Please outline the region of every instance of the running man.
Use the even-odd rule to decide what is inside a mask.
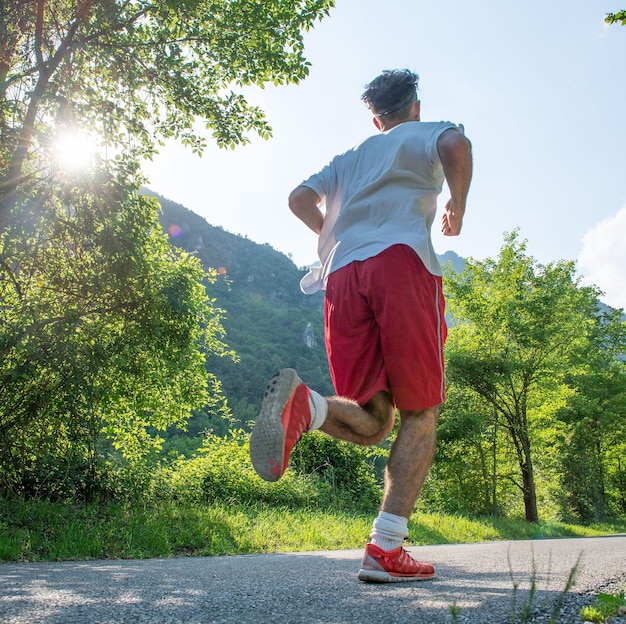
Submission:
[[[282,369],[268,384],[250,442],[251,459],[257,473],[268,481],[277,481],[286,470],[293,447],[305,432],[319,429],[329,435],[361,445],[375,445],[386,439],[394,424],[395,409],[399,411],[400,424],[385,470],[383,500],[366,547],[358,579],[373,582],[415,581],[435,578],[434,566],[416,561],[401,545],[408,536],[408,522],[435,455],[437,410],[445,397],[443,351],[446,334],[441,268],[434,252],[430,234],[445,177],[451,196],[442,214],[442,234],[453,237],[460,234],[472,172],[471,145],[461,127],[448,122],[421,122],[417,92],[418,76],[408,70],[390,70],[375,78],[361,95],[379,132],[331,161],[329,165],[306,180],[289,195],[289,208],[302,222],[319,235],[318,249],[321,265],[307,274],[300,283],[303,291],[310,294],[325,288],[325,338],[331,376],[337,396],[325,398],[304,384],[293,369]]]

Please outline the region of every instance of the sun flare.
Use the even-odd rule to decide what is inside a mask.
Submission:
[[[54,142],[54,160],[62,169],[75,172],[85,170],[93,165],[97,151],[97,142],[94,136],[84,131],[76,130],[64,132],[58,136]]]

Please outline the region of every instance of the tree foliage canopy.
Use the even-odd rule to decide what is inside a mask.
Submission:
[[[626,350],[626,330],[619,311],[602,311],[598,301],[599,291],[592,287],[581,286],[576,276],[574,263],[561,261],[543,266],[526,254],[526,246],[514,232],[507,235],[498,259],[481,261],[467,260],[463,274],[447,274],[446,287],[455,324],[451,331],[447,351],[449,382],[472,393],[483,403],[484,417],[492,436],[496,430],[504,432],[517,461],[519,478],[510,477],[522,491],[527,521],[538,522],[534,448],[546,444],[545,432],[550,428],[563,429],[555,420],[559,409],[572,408],[574,397],[584,395],[593,405],[590,380],[594,375],[605,380],[612,376],[624,380],[624,365],[616,358]],[[445,407],[456,419],[459,403]],[[623,403],[612,405],[612,410],[623,413],[625,407]],[[595,410],[606,422],[610,411]],[[474,406],[468,411],[463,418],[472,417]]]
[[[334,4],[332,0],[182,0],[170,1],[128,0],[13,0],[3,3],[0,15],[0,112],[2,187],[3,196],[26,176],[38,176],[50,153],[55,134],[71,126],[87,129],[119,157],[139,156],[148,157],[155,151],[155,139],[174,137],[200,151],[204,144],[193,123],[202,119],[219,145],[233,145],[247,140],[247,132],[254,131],[267,138],[271,132],[262,112],[232,88],[270,82],[277,84],[301,81],[309,71],[304,55],[302,34]],[[6,214],[7,203],[1,202],[0,207]]]
[[[623,25],[626,25],[626,10],[623,10],[616,13],[609,13],[605,19],[605,23],[612,24],[619,22]]]
[[[261,110],[247,102],[240,89],[248,85],[296,83],[308,74],[301,34],[328,12],[333,0],[9,0],[0,9],[0,491],[51,492],[54,473],[79,472],[84,464],[92,478],[99,455],[110,444],[130,459],[142,457],[151,443],[159,443],[154,433],[171,425],[184,426],[190,410],[209,406],[220,384],[205,371],[206,355],[228,355],[222,336],[221,313],[205,290],[215,275],[204,271],[198,259],[170,246],[158,222],[158,201],[141,195],[141,161],[152,156],[163,139],[176,138],[201,153],[204,143],[198,123],[203,122],[221,147],[246,142],[251,131],[268,138],[271,130]],[[59,140],[78,132],[98,145],[88,166],[69,171],[59,159]],[[74,154],[84,165],[88,164],[87,152]],[[76,486],[88,495],[88,483]]]

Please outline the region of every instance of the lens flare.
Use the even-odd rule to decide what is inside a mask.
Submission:
[[[94,164],[97,151],[97,143],[95,137],[86,132],[77,130],[68,130],[59,135],[54,142],[53,147],[55,162],[64,170],[75,172],[83,171],[89,169]]]

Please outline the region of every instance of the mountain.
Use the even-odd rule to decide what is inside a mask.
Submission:
[[[215,306],[224,310],[223,326],[226,332],[225,343],[238,354],[239,362],[232,362],[229,358],[210,357],[206,366],[220,381],[238,426],[247,428],[248,422],[255,419],[268,380],[279,368],[294,367],[305,382],[323,394],[333,394],[328,368],[323,335],[323,293],[309,297],[300,292],[299,281],[306,271],[297,268],[290,259],[267,244],[262,245],[209,224],[201,217],[181,205],[159,196],[162,209],[160,222],[174,245],[197,256],[205,268],[215,268],[219,274],[216,282],[207,286],[209,296],[215,299]]]
[[[449,250],[442,254],[437,256],[442,267],[450,262],[455,273],[462,273],[464,269],[465,263],[464,259],[454,252]]]
[[[174,245],[198,256],[205,268],[215,268],[220,274],[216,283],[208,286],[209,296],[216,299],[215,305],[225,311],[223,325],[226,332],[225,342],[238,354],[240,361],[235,363],[225,358],[211,357],[207,366],[221,382],[233,413],[244,428],[256,417],[267,381],[279,368],[294,367],[304,381],[323,395],[333,394],[333,390],[329,375],[323,336],[323,293],[307,296],[300,291],[299,282],[306,271],[297,267],[290,259],[267,244],[259,244],[211,225],[203,218],[181,205],[157,195],[162,207],[161,223]],[[439,257],[442,263],[451,262],[455,271],[463,271],[464,260],[451,251]]]

